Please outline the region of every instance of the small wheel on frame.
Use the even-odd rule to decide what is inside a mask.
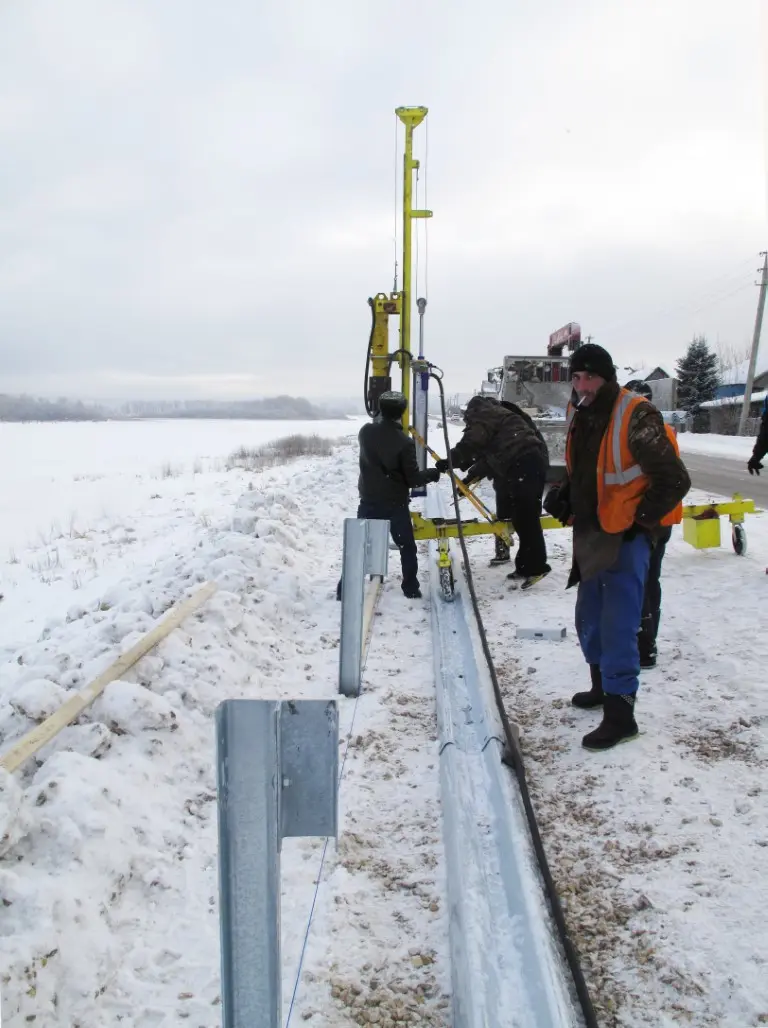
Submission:
[[[746,555],[747,550],[747,537],[745,528],[743,523],[737,523],[732,524],[732,543],[735,553],[740,556]]]
[[[455,586],[452,566],[439,568],[439,578],[442,598],[447,602],[452,602],[454,599],[454,592]]]

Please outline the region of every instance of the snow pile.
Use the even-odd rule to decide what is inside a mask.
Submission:
[[[686,432],[678,434],[677,438],[681,453],[697,453],[746,462],[751,455],[756,441],[755,437],[735,436],[727,436],[715,434],[695,434]]]
[[[731,396],[703,402],[700,406],[704,409],[712,409],[727,406],[742,406],[744,401],[744,393],[739,396]],[[750,395],[750,403],[759,403],[764,401],[768,395],[768,391],[763,390],[753,391]]]
[[[223,698],[337,698],[339,608],[334,591],[340,568],[342,521],[356,507],[357,447],[347,445],[332,456],[254,475],[241,470],[188,473],[170,497],[87,531],[87,538],[63,540],[54,581],[45,582],[31,569],[46,545],[19,552],[19,563],[6,565],[5,604],[15,611],[0,640],[0,733],[3,751],[137,641],[170,606],[213,578],[220,587],[212,599],[120,680],[16,776],[0,775],[0,899],[3,905],[0,965],[4,1013],[9,1022],[51,1025],[219,1026],[220,1010],[214,711]],[[373,639],[363,696],[357,703],[339,698],[345,765],[339,846],[321,840],[287,839],[282,851],[284,1002],[288,1011],[318,879],[317,902],[293,1009],[295,1020],[344,1025],[359,1023],[362,1009],[371,1020],[444,1025],[448,977],[429,630],[425,606],[404,601],[396,573],[386,585],[377,622],[388,627]],[[91,578],[73,589],[71,574],[91,566]]]
[[[67,697],[67,690],[45,678],[35,679],[25,681],[20,675],[21,683],[14,689],[7,698],[12,709],[17,713],[33,721],[41,721],[52,715],[65,701]]]

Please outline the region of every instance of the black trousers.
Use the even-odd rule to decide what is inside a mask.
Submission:
[[[546,465],[537,457],[521,459],[503,478],[494,479],[497,519],[511,521],[518,538],[518,545],[515,558],[515,570],[521,577],[532,577],[548,571],[546,546],[540,520],[542,512],[542,500],[546,477]]]
[[[360,501],[356,517],[375,520],[389,520],[391,537],[399,549],[402,569],[402,590],[407,593],[419,589],[417,550],[408,504],[398,506],[382,505]]]
[[[641,655],[650,656],[656,654],[656,643],[660,621],[662,593],[660,580],[662,563],[664,558],[666,547],[671,537],[672,529],[668,527],[657,541],[651,552],[648,573],[646,581],[641,622],[638,638],[638,643]]]

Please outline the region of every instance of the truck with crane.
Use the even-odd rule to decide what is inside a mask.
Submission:
[[[550,335],[546,354],[505,356],[502,366],[489,369],[480,389],[481,394],[495,396],[500,400],[516,403],[534,417],[564,416],[571,390],[568,369],[571,354],[581,345],[581,329],[579,323],[571,322]]]

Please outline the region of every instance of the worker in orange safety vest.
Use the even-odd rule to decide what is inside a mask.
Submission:
[[[574,695],[571,702],[579,708],[602,708],[603,718],[598,728],[584,736],[583,746],[600,751],[639,734],[634,712],[641,664],[637,630],[641,624],[646,582],[653,549],[671,526],[681,520],[683,499],[690,487],[690,479],[658,410],[647,400],[619,386],[611,354],[591,342],[576,349],[569,364],[573,393],[569,407],[566,447],[567,477],[546,495],[544,508],[563,523],[573,524],[573,561],[568,586],[578,584],[576,627],[582,651],[590,669],[592,688]]]

